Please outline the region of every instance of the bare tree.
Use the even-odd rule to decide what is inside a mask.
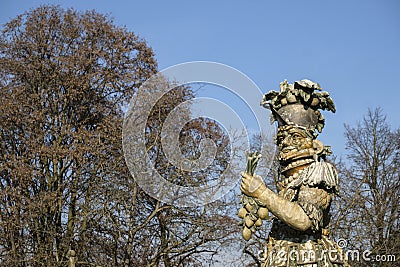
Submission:
[[[178,208],[161,202],[148,196],[141,199],[149,208],[147,212],[152,213],[157,205],[163,209],[157,212],[153,220],[144,225],[145,234],[136,241],[136,255],[143,255],[135,259],[141,261],[136,263],[145,266],[201,266],[215,262],[214,256],[225,246],[229,246],[237,236],[236,210],[231,206],[236,199],[231,194],[205,206]],[[167,180],[176,185],[198,187],[219,179],[229,163],[230,155],[230,145],[228,137],[215,121],[205,118],[190,119],[190,110],[184,110],[179,114],[181,122],[186,125],[179,131],[179,148],[174,149],[190,161],[199,158],[201,154],[206,152],[199,145],[202,139],[207,138],[212,140],[217,146],[216,154],[211,165],[199,171],[186,171],[178,166],[171,163],[170,159],[166,157],[165,151],[166,147],[161,142],[162,129],[165,125],[166,118],[178,104],[193,98],[193,93],[186,87],[177,87],[164,95],[153,107],[147,119],[146,128],[146,145],[148,153],[157,171]],[[140,240],[152,240],[151,246]]]
[[[356,126],[345,125],[346,130],[345,135],[347,140],[346,145],[348,153],[348,162],[341,162],[338,166],[341,178],[341,195],[337,200],[337,207],[338,211],[334,225],[336,229],[334,232],[337,236],[348,240],[349,249],[357,249],[361,251],[370,250],[373,255],[395,255],[399,258],[400,205],[398,201],[400,197],[400,148],[399,144],[400,140],[399,129],[391,130],[381,109],[369,110],[360,123]],[[365,262],[354,261],[355,266],[364,266]],[[387,262],[388,266],[392,266],[393,262]]]
[[[238,230],[235,204],[238,196],[231,194],[202,207],[178,208],[155,199],[144,192],[132,177],[125,163],[121,144],[124,110],[129,100],[149,77],[156,73],[156,62],[152,51],[145,42],[124,28],[115,26],[110,18],[92,11],[83,13],[52,6],[42,6],[15,18],[4,26],[0,39],[0,124],[2,156],[0,162],[0,266],[66,266],[68,261],[79,266],[201,266],[215,263],[218,252],[237,242]],[[172,165],[165,157],[160,140],[161,126],[170,111],[180,103],[194,97],[189,87],[178,87],[160,100],[146,119],[146,146],[155,165],[164,178],[178,185],[198,186],[218,178],[229,163],[229,140],[215,121],[201,118],[190,122],[180,132],[181,153],[190,159],[199,157],[199,140],[209,138],[217,144],[217,154],[210,167],[196,173],[188,173]],[[187,118],[190,110],[184,110],[181,118]]]
[[[0,160],[0,252],[1,264],[9,266],[64,266],[68,250],[77,250],[77,258],[90,260],[99,250],[93,242],[101,231],[102,238],[116,238],[115,234],[111,235],[104,229],[96,228],[97,235],[93,235],[93,222],[100,219],[106,211],[102,205],[107,192],[115,179],[127,180],[129,174],[123,163],[120,141],[123,114],[122,108],[143,82],[156,71],[156,63],[151,49],[135,35],[123,28],[114,26],[111,19],[95,12],[79,13],[70,9],[65,11],[58,7],[43,6],[23,14],[5,24],[0,39],[0,74],[1,78],[0,99],[0,123],[2,156]],[[110,259],[116,253],[109,253]]]

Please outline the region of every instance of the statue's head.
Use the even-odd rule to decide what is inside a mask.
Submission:
[[[283,162],[287,162],[297,160],[310,158],[314,158],[314,155],[320,155],[323,151],[324,147],[320,141],[316,139],[314,135],[308,130],[303,128],[292,125],[285,125],[278,128],[276,139],[276,144],[278,145],[279,153],[279,160]]]
[[[293,84],[289,84],[285,79],[280,85],[280,92],[275,91],[271,91],[265,95],[261,104],[265,107],[271,109],[271,122],[278,121],[278,130],[276,138],[276,142],[278,146],[279,152],[278,158],[285,171],[304,165],[308,164],[330,153],[330,148],[323,145],[320,141],[316,139],[318,135],[323,129],[325,121],[319,109],[335,112],[335,105],[327,92],[315,92],[315,90],[320,91],[322,90],[318,84],[308,80],[297,81]]]

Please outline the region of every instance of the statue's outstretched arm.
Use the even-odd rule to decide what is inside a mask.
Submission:
[[[292,202],[279,196],[271,190],[267,188],[261,177],[257,175],[252,176],[246,173],[242,173],[242,178],[241,189],[244,194],[257,198],[267,207],[270,212],[274,214],[277,218],[293,228],[302,231],[306,231],[312,227],[312,223],[308,216],[299,204],[295,202]]]

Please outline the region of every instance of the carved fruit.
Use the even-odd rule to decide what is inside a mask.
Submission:
[[[318,105],[320,101],[319,100],[318,98],[314,97],[311,103],[312,108],[313,107]]]
[[[250,213],[246,216],[250,217],[250,218],[254,223],[258,218],[259,217],[255,215],[257,214]]]
[[[258,227],[262,226],[262,219],[260,218],[259,217],[255,223],[256,226]]]
[[[249,203],[248,202],[245,206],[245,209],[249,212],[251,212],[252,208],[253,210],[253,205],[252,205]]]
[[[245,221],[245,225],[249,228],[251,228],[252,225],[253,227],[254,221],[248,216],[246,216],[244,220]]]
[[[268,219],[268,209],[264,207],[260,207],[257,212],[257,213],[259,217],[259,218],[264,219]]]
[[[243,238],[247,241],[251,238],[252,234],[251,230],[249,228],[245,227],[244,228],[242,234]]]
[[[286,96],[287,102],[290,103],[294,103],[298,100],[296,100],[296,96],[290,93],[289,92]]]
[[[246,209],[242,207],[242,209],[241,207],[238,213],[239,218],[243,218],[241,219],[245,218],[246,214],[247,214],[247,210]]]

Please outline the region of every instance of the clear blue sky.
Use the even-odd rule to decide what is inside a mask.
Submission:
[[[368,108],[382,107],[390,124],[395,128],[400,127],[400,87],[397,83],[400,76],[400,1],[377,1],[365,0],[341,1],[221,1],[35,1],[9,0],[1,2],[0,17],[1,24],[31,8],[47,3],[59,4],[63,7],[72,7],[78,10],[94,9],[99,12],[113,15],[116,25],[123,25],[145,39],[154,50],[161,69],[183,62],[198,60],[215,61],[229,65],[248,75],[264,92],[278,88],[279,82],[285,79],[291,82],[305,78],[319,82],[323,88],[330,92],[336,103],[337,111],[335,115],[325,114],[327,124],[320,138],[324,143],[332,145],[334,152],[340,155],[344,153],[344,123],[351,124],[362,118]]]

